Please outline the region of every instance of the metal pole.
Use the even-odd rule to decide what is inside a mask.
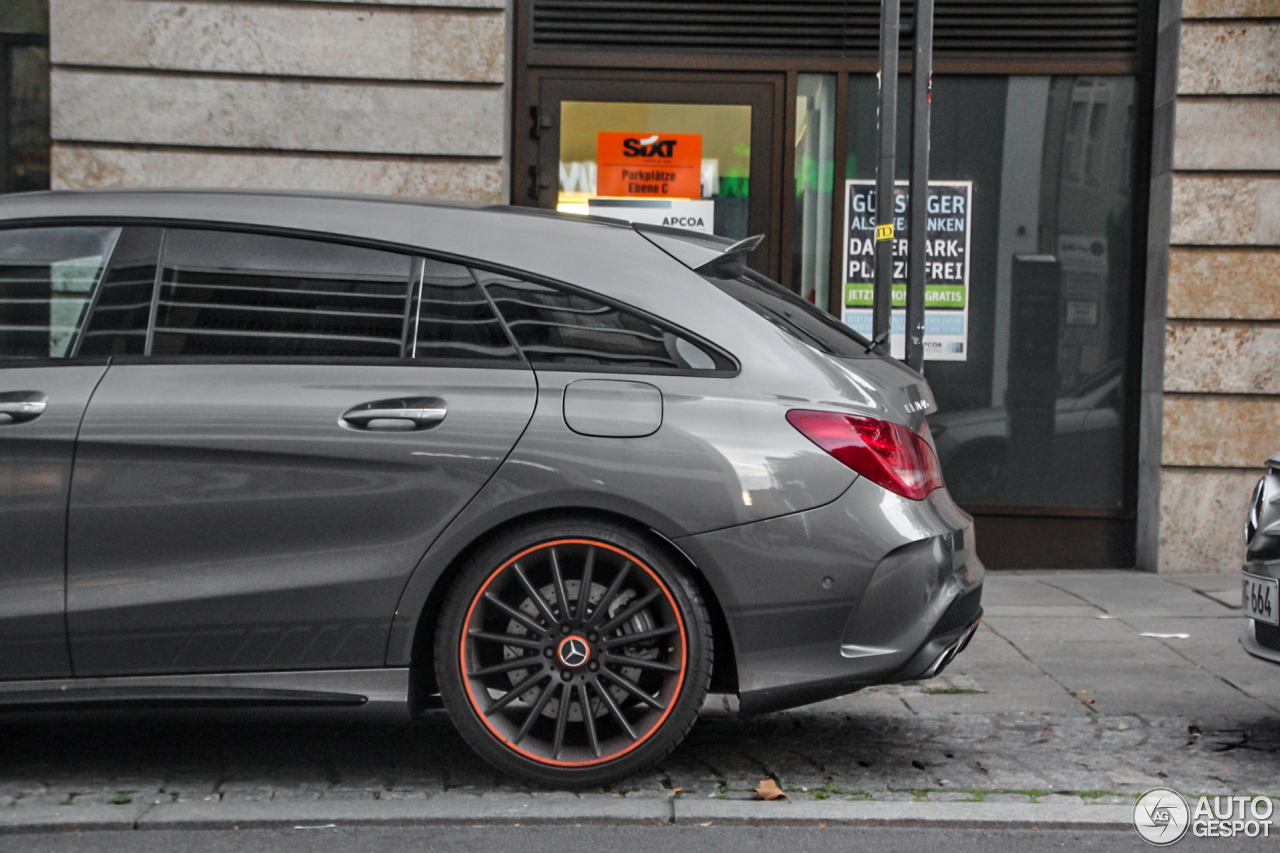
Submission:
[[[898,48],[900,25],[900,0],[882,0],[880,30],[880,63],[878,111],[879,129],[877,163],[876,210],[875,275],[873,290],[873,339],[878,342],[888,342],[890,334],[894,235],[894,191],[897,118]]]
[[[908,254],[909,259],[906,304],[906,333],[905,362],[914,370],[921,371],[923,367],[923,349],[925,293],[925,253],[930,142],[930,123],[934,0],[915,0],[914,31],[912,134],[909,195]]]

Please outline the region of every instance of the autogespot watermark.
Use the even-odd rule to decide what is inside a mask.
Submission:
[[[1172,845],[1189,833],[1201,838],[1269,837],[1274,804],[1267,796],[1201,796],[1192,804],[1178,792],[1168,788],[1155,788],[1140,796],[1134,806],[1133,819],[1135,829],[1144,840],[1156,846]]]

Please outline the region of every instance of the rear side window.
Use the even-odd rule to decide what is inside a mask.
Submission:
[[[99,288],[87,326],[81,336],[76,355],[84,356],[144,355],[161,241],[162,228],[129,227],[124,229],[113,251],[110,264]]]
[[[423,258],[417,279],[419,294],[412,307],[415,333],[411,344],[413,357],[432,359],[475,359],[519,361],[520,357],[497,317],[488,299],[467,267]]]
[[[724,370],[734,368],[731,362],[638,315],[584,295],[487,272],[475,271],[478,280],[483,284],[528,360],[535,365],[548,365],[671,370]]]
[[[0,358],[62,358],[70,355],[89,303],[120,233],[120,228],[76,226],[1,230],[0,235]]]
[[[242,233],[172,228],[166,232],[150,353],[154,356],[238,355],[336,357],[405,357],[406,321],[413,261],[410,256],[320,241]]]
[[[879,357],[874,352],[868,353],[871,342],[846,325],[806,300],[752,270],[746,270],[742,275],[732,278],[703,277],[712,284],[801,341],[826,353],[837,357],[854,358]]]

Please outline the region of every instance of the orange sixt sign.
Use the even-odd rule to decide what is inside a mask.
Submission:
[[[702,136],[698,134],[650,134],[615,132],[599,132],[597,148],[597,193],[601,196],[701,199]]]

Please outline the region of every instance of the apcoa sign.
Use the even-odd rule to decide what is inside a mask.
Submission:
[[[636,197],[682,199],[701,199],[702,136],[698,134],[672,134],[599,132],[597,146],[597,195],[609,197]]]
[[[714,210],[715,204],[714,200],[654,199],[605,199],[596,198],[588,200],[590,214],[637,222],[684,229],[714,235]]]

